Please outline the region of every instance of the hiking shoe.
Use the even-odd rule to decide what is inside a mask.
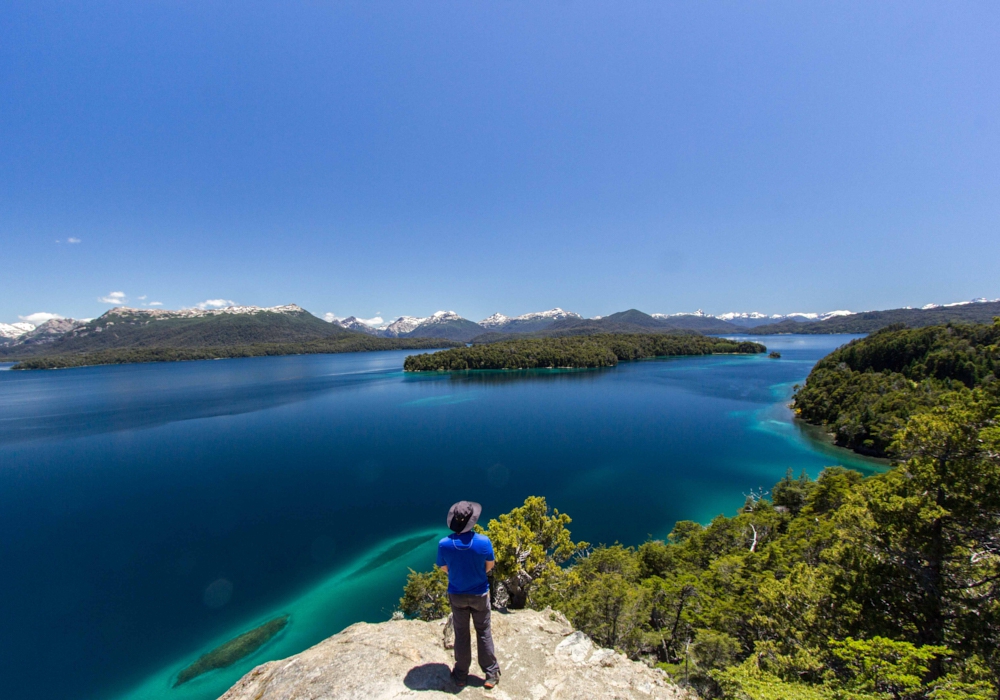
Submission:
[[[460,688],[464,688],[467,684],[467,678],[463,678],[461,679],[456,675],[454,671],[450,671],[450,675],[452,682]]]
[[[488,690],[494,688],[499,682],[499,677],[488,677],[485,681],[483,687]]]

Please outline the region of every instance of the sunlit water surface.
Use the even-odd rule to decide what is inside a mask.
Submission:
[[[387,620],[398,599],[408,567],[429,568],[449,504],[467,498],[484,504],[484,521],[538,494],[573,517],[573,536],[593,542],[638,544],[649,536],[664,537],[679,518],[706,522],[719,513],[733,514],[751,490],[767,489],[789,469],[816,474],[825,465],[842,464],[870,472],[879,466],[816,440],[793,421],[785,403],[816,361],[850,336],[781,336],[762,339],[783,358],[728,356],[641,361],[599,371],[550,371],[414,376],[401,372],[405,352],[302,356],[86,368],[43,372],[0,372],[0,601],[0,654],[5,666],[5,697],[197,700],[215,698],[254,665],[300,651],[356,621]],[[201,654],[271,618],[288,613],[286,629],[256,654],[173,689],[177,673]]]

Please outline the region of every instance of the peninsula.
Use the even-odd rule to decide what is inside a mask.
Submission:
[[[816,364],[802,387],[797,390],[793,406],[798,416],[806,422],[821,426],[833,434],[837,444],[860,453],[881,457],[895,456],[894,439],[912,414],[952,403],[957,392],[979,389],[996,392],[1000,360],[997,349],[1000,342],[1000,321],[1000,317],[991,324],[951,324],[909,329],[900,324],[888,327],[836,350]]]

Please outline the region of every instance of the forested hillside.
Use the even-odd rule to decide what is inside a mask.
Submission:
[[[388,350],[433,349],[461,344],[437,338],[379,338],[359,333],[351,333],[344,337],[337,337],[300,343],[265,343],[211,347],[183,348],[121,348],[84,353],[47,355],[23,360],[13,366],[13,370],[54,369],[96,365],[178,361],[285,355],[338,353]]]
[[[767,349],[758,343],[733,341],[696,335],[628,334],[600,334],[598,335],[504,341],[406,357],[404,371],[500,370],[505,369],[561,368],[593,368],[614,366],[620,361],[662,356],[715,354],[722,353],[763,353]]]
[[[322,320],[295,306],[234,313],[220,312],[185,316],[185,312],[161,312],[118,307],[87,323],[74,322],[58,339],[43,344],[27,343],[0,348],[0,360],[19,361],[13,369],[49,369],[91,365],[246,357],[275,355],[329,353],[405,349],[431,349],[456,346],[462,343],[436,338],[380,338],[346,329]]]
[[[0,350],[0,355],[21,359],[29,357],[91,353],[116,349],[140,349],[144,348],[175,349],[213,348],[269,343],[300,343],[322,339],[347,338],[360,335],[324,321],[303,310],[281,313],[265,310],[254,313],[227,314],[187,317],[157,317],[148,312],[125,308],[116,308],[81,326],[73,329],[54,342],[43,345],[21,347],[16,345]]]
[[[910,415],[894,438],[899,465],[869,479],[839,467],[828,468],[815,480],[790,474],[767,493],[752,493],[735,517],[718,517],[707,525],[679,521],[666,541],[648,541],[637,547],[573,542],[568,526],[571,520],[535,497],[479,529],[493,540],[497,561],[492,588],[496,605],[558,609],[599,644],[657,664],[708,700],[997,700],[1000,669],[1000,405],[994,383],[987,389],[957,388]],[[445,573],[437,569],[423,573],[411,572],[400,605],[405,614],[430,620],[448,614]]]
[[[933,326],[916,329],[890,327],[838,349],[817,364],[795,396],[794,409],[804,421],[828,427],[838,444],[864,453],[882,456],[892,453],[893,437],[914,411],[938,404],[943,393],[959,388],[973,388],[996,383],[999,363],[1000,325],[1000,321],[991,324]]]
[[[406,337],[419,338],[438,337],[465,342],[478,335],[483,334],[483,328],[478,324],[463,318],[455,318],[421,325],[406,335]]]

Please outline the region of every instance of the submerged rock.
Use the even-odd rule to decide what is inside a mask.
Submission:
[[[294,657],[257,666],[219,700],[388,700],[396,698],[441,698],[458,694],[465,698],[496,698],[505,700],[588,699],[683,700],[694,697],[670,683],[665,674],[608,649],[596,648],[586,634],[575,632],[560,612],[521,610],[505,614],[493,613],[493,633],[502,672],[500,685],[489,692],[482,688],[483,679],[475,658],[475,642],[469,686],[460,690],[449,680],[453,654],[444,647],[445,620],[430,623],[414,620],[394,620],[378,624],[358,623]]]
[[[288,614],[269,621],[260,626],[242,634],[205,654],[180,672],[174,686],[179,686],[203,674],[213,670],[227,667],[255,652],[284,629],[289,619]]]

